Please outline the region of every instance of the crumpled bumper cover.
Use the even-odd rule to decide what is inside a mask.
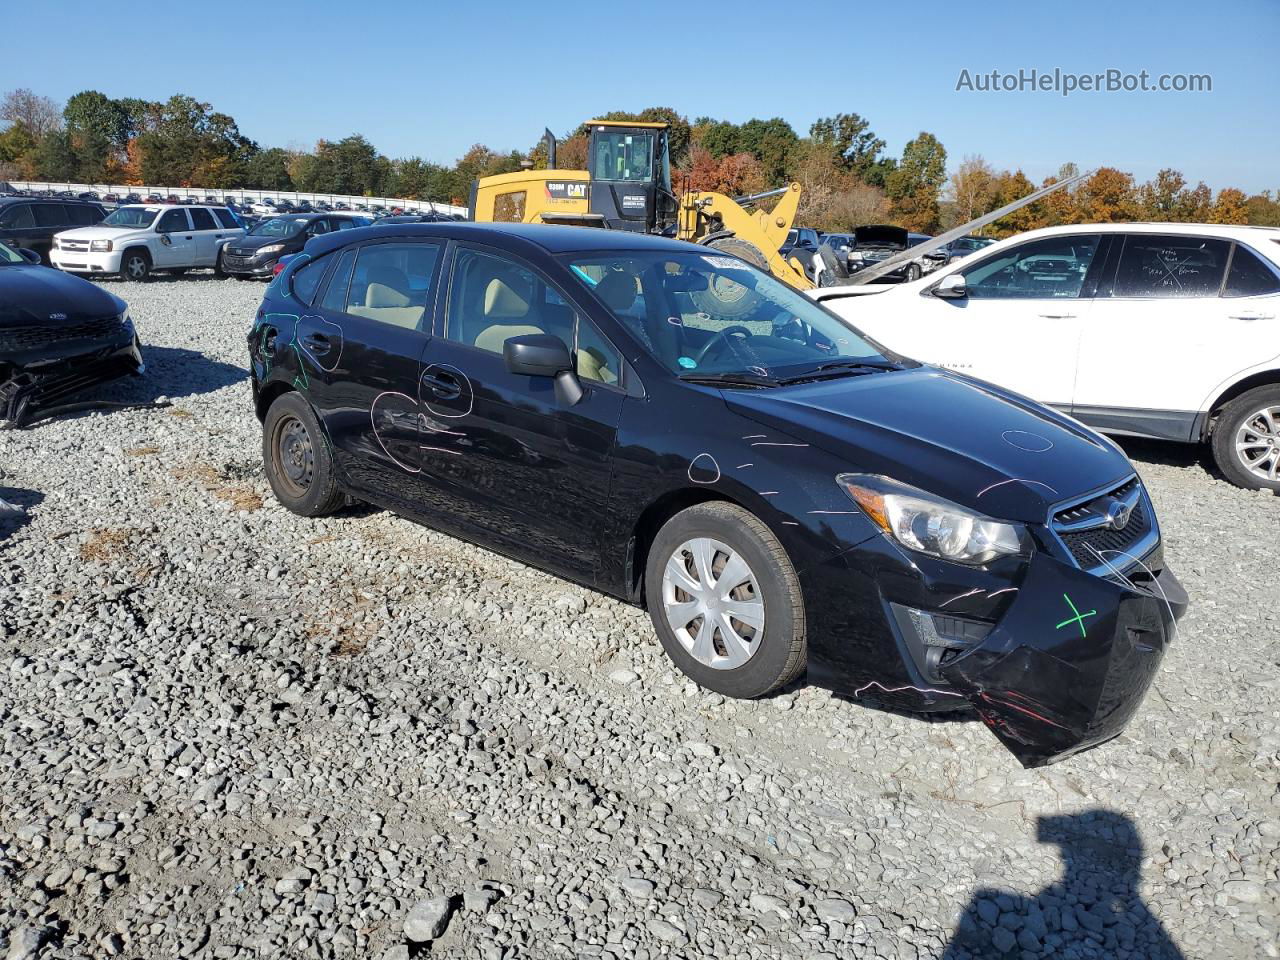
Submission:
[[[1027,768],[1051,763],[1116,737],[1133,717],[1152,682],[1188,602],[1182,586],[1167,567],[1154,580],[1138,569],[1114,580],[1095,576],[1041,553],[1034,558],[1012,604],[993,631],[979,645],[944,667],[941,675],[975,707],[982,720]]]
[[[89,346],[85,344],[50,344],[39,360],[27,356],[0,355],[0,422],[6,421],[15,426],[23,426],[39,413],[89,388],[132,374],[141,374],[145,369],[140,344],[135,333],[125,339]],[[10,362],[19,359],[27,361],[21,365]]]

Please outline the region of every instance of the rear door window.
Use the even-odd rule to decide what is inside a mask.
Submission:
[[[434,243],[386,243],[368,245],[360,248],[346,299],[345,313],[397,326],[424,330],[423,320],[439,254],[439,245]]]
[[[1260,296],[1280,293],[1280,280],[1275,269],[1270,267],[1246,247],[1237,244],[1233,253],[1223,293],[1228,297]]]
[[[240,225],[236,221],[234,216],[229,209],[219,208],[214,208],[213,213],[219,221],[224,229],[240,229]]]
[[[213,230],[219,229],[211,212],[204,208],[191,208],[189,211],[193,222],[193,226],[196,231]]]
[[[1143,234],[1128,234],[1125,239],[1112,289],[1112,297],[1147,298],[1184,298],[1217,297],[1222,286],[1231,242],[1222,239],[1175,235]]]
[[[70,221],[63,204],[43,203],[35,205],[35,215],[36,225],[42,227],[56,227],[69,225]]]
[[[356,247],[350,247],[343,252],[336,268],[330,279],[321,303],[321,307],[326,310],[340,313],[345,311],[347,301],[346,297],[350,283],[357,252]]]

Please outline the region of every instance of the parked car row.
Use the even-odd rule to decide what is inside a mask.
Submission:
[[[824,232],[804,227],[792,228],[779,251],[786,259],[794,256],[803,264],[808,277],[820,286],[830,286],[907,249],[932,239],[932,235],[910,232],[897,225],[872,225],[857,226],[850,232]],[[914,281],[995,240],[979,237],[964,237],[907,262],[879,278],[879,282]]]

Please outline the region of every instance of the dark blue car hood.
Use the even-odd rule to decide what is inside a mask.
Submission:
[[[29,264],[5,264],[0,267],[0,327],[15,326],[33,326],[52,327],[118,315],[126,309],[124,301],[84,279],[52,268]]]
[[[1132,465],[1115,447],[1078,423],[1028,399],[983,382],[927,366],[773,389],[724,391],[725,401],[733,411],[823,449],[837,457],[837,470],[883,474],[995,517],[1043,523],[1050,505],[1116,483],[1132,473]]]

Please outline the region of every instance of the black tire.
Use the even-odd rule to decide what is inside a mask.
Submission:
[[[265,471],[277,500],[290,511],[301,516],[315,517],[331,513],[343,506],[345,498],[334,477],[332,455],[323,431],[311,407],[299,393],[289,392],[276,399],[268,410],[263,427],[263,457]]]
[[[922,276],[922,270],[919,264],[914,263],[910,263],[907,268],[905,280],[909,282],[917,280]]]
[[[216,257],[214,269],[215,276],[226,279],[229,275],[224,266],[224,261],[225,247],[220,248]]]
[[[820,261],[822,269],[818,274],[818,286],[823,287],[829,287],[839,285],[850,276],[844,262],[829,244],[824,243],[817,252],[815,260]]]
[[[1270,410],[1274,429],[1280,429],[1280,384],[1270,384],[1250,390],[1228,403],[1219,413],[1211,437],[1211,449],[1216,464],[1230,482],[1246,489],[1268,489],[1280,494],[1280,434],[1273,433],[1270,439],[1276,441],[1269,447],[1273,452],[1261,461],[1267,473],[1277,473],[1277,479],[1273,480],[1253,472],[1243,459],[1249,451],[1237,451],[1236,446],[1242,430],[1251,424],[1266,430],[1261,411]],[[1255,432],[1245,432],[1246,441],[1255,444],[1251,449],[1256,453],[1264,454],[1268,448],[1266,435]]]
[[[695,505],[673,516],[658,533],[649,550],[645,575],[646,601],[655,630],[667,654],[681,671],[701,686],[726,696],[745,699],[761,697],[793,680],[805,670],[807,645],[805,609],[798,578],[784,548],[766,525],[749,511],[730,503],[715,501]],[[717,669],[694,658],[677,637],[664,611],[663,580],[667,563],[685,542],[698,537],[712,538],[740,553],[758,582],[760,596],[764,606],[764,628],[757,647],[746,662],[732,669]]]
[[[145,282],[150,278],[152,269],[151,257],[145,248],[131,248],[122,253],[120,275],[122,279],[132,282]]]
[[[692,292],[691,298],[698,309],[712,316],[723,319],[737,319],[755,312],[761,305],[761,298],[752,291],[738,284],[727,281],[719,287]],[[769,273],[767,257],[753,243],[731,236],[712,240],[707,246],[743,260]]]

